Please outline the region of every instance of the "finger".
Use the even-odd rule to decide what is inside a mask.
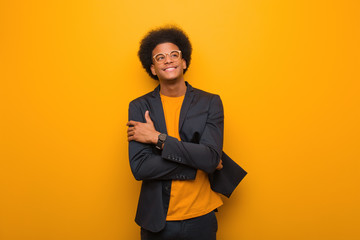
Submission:
[[[220,159],[220,160],[217,167],[216,168],[217,170],[221,170],[223,167],[222,163],[224,162]]]
[[[133,127],[129,127],[127,131],[128,132],[135,131],[135,128]]]
[[[147,110],[145,113],[145,119],[147,123],[152,123],[152,121],[149,115],[149,111]]]
[[[127,126],[134,126],[138,124],[138,122],[136,121],[130,120],[127,124]]]
[[[128,135],[127,137],[129,142],[132,141],[134,141],[135,140],[135,136],[133,135]]]
[[[129,123],[128,121],[126,125],[129,126],[134,126],[138,124],[138,122],[136,121],[130,120]]]
[[[134,131],[130,131],[132,132],[128,132],[127,135],[128,137],[133,136],[135,135]]]

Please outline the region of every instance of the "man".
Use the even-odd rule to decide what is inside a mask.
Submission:
[[[142,40],[138,54],[143,67],[152,78],[159,81],[159,86],[153,91],[132,101],[129,106],[128,138],[129,144],[129,156],[132,173],[137,180],[142,180],[142,186],[135,220],[141,227],[141,239],[184,239],[209,240],[216,239],[217,223],[214,211],[223,204],[218,193],[229,196],[244,176],[246,172],[222,152],[223,142],[223,107],[220,97],[194,88],[184,80],[184,75],[190,64],[192,48],[189,39],[183,31],[176,27],[163,27],[149,32]]]

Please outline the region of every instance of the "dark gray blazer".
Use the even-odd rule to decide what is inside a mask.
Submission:
[[[198,168],[208,173],[211,187],[214,191],[229,197],[239,183],[247,173],[222,151],[223,143],[223,126],[224,118],[222,102],[219,96],[194,88],[186,82],[187,89],[180,113],[179,130],[181,141],[171,136],[167,137],[163,150],[156,149],[154,145],[140,143],[135,141],[129,142],[129,154],[130,166],[135,179],[142,180],[142,184],[135,221],[140,226],[156,233],[164,228],[169,204],[171,187],[171,180],[194,180]],[[157,131],[167,133],[166,125],[158,86],[155,90],[130,102],[129,109],[129,120],[145,122],[144,111],[149,110],[150,116]],[[223,170],[215,170],[221,158],[223,162]]]

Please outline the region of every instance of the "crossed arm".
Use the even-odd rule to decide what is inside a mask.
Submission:
[[[175,137],[168,136],[160,151],[154,147],[158,140],[159,133],[155,128],[153,123],[149,115],[149,111],[145,111],[144,116],[141,110],[132,103],[130,103],[129,112],[129,117],[127,135],[129,143],[129,152],[130,164],[133,174],[137,180],[146,180],[157,179],[161,180],[176,179],[186,180],[195,178],[196,169],[200,169],[208,173],[212,173],[216,170],[221,170],[223,166],[218,151],[204,140],[202,145],[201,143],[194,143],[179,141]],[[218,98],[220,106],[220,112],[209,113],[209,121],[204,131],[204,136],[211,137],[222,139],[222,132],[223,116],[221,100]]]

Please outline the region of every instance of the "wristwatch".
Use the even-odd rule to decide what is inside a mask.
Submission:
[[[156,148],[160,150],[162,149],[162,145],[163,145],[167,137],[167,134],[163,133],[161,133],[158,137],[158,141],[156,145]]]

